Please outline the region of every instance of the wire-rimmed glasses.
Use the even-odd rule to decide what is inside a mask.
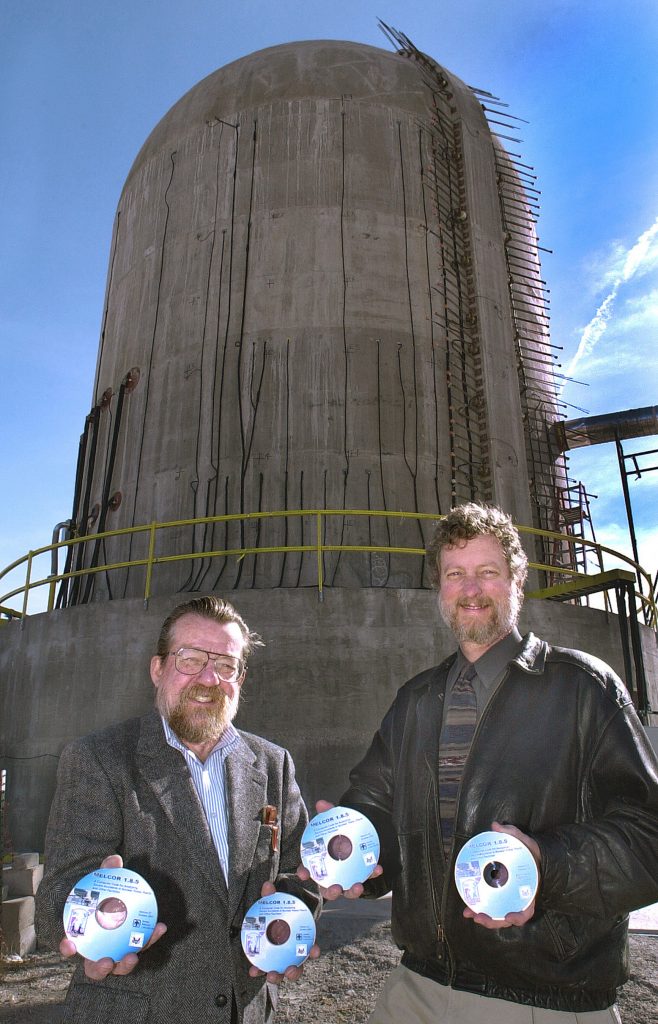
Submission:
[[[175,651],[170,652],[170,656],[174,657],[176,669],[181,673],[187,675],[196,675],[202,671],[211,660],[214,671],[221,680],[228,683],[238,681],[243,674],[245,667],[243,661],[232,656],[190,647],[182,647]]]

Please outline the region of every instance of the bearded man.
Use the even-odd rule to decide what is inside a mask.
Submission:
[[[67,993],[64,1022],[121,1021],[125,1024],[263,1024],[273,1019],[277,983],[301,976],[300,966],[264,975],[248,964],[241,947],[241,924],[247,910],[261,897],[279,890],[299,895],[315,911],[318,897],[295,876],[301,837],[308,820],[289,752],[261,738],[236,729],[233,723],[247,670],[247,657],[262,642],[227,601],[212,596],[196,598],[175,608],[163,624],[150,668],[157,709],[146,716],[116,725],[72,743],[62,752],[46,838],[44,877],[36,897],[40,944],[57,945],[65,957],[76,955],[75,935],[62,938],[62,913],[67,896],[81,877],[98,867],[130,867],[143,876],[156,893],[160,919],[145,950],[120,959],[81,960]]]
[[[364,812],[379,830],[382,852],[379,864],[365,885],[355,885],[344,895],[376,897],[392,889],[392,934],[403,956],[384,986],[368,1024],[609,1024],[619,1020],[615,990],[628,978],[627,933],[629,911],[658,901],[658,763],[624,686],[608,666],[582,652],[555,647],[517,628],[528,561],[510,517],[498,509],[469,504],[456,508],[439,522],[428,552],[438,589],[440,611],[460,646],[456,653],[410,680],[400,690],[363,759],[350,775],[351,787],[339,802]],[[469,839],[487,830],[512,835],[527,847],[537,864],[539,879],[535,900],[531,886],[525,906],[498,920],[464,906],[454,881],[456,857]],[[330,900],[342,894],[339,885],[325,891]]]

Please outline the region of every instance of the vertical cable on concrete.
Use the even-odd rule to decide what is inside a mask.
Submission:
[[[144,439],[146,435],[146,425],[149,409],[156,338],[159,324],[161,292],[164,268],[168,226],[171,212],[168,197],[174,177],[176,151],[171,151],[170,156],[171,169],[169,180],[164,192],[163,200],[166,211],[159,251],[160,255],[156,295],[155,309],[146,374],[144,404],[144,410],[142,420],[142,428],[139,434],[139,440],[136,477],[132,506],[132,511],[129,521],[135,522],[140,479],[142,478],[141,469],[142,463]],[[132,560],[133,534],[129,538],[127,561]],[[127,592],[129,574],[126,572],[123,594],[124,599]]]

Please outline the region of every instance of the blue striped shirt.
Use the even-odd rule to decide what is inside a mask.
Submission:
[[[228,885],[229,859],[228,832],[228,806],[226,798],[226,789],[224,765],[226,757],[239,741],[239,736],[233,725],[229,725],[205,762],[201,762],[197,755],[183,744],[172,730],[167,721],[162,719],[166,739],[168,744],[181,752],[185,759],[200,801],[202,805],[225,880]]]

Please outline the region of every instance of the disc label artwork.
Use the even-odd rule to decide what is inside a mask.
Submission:
[[[378,862],[380,849],[379,838],[375,828],[365,815],[351,808],[337,806],[316,815],[308,824],[302,836],[300,853],[302,862],[317,883],[326,888],[334,884],[340,884],[343,889],[349,889],[353,884],[362,882],[367,879]]]
[[[535,898],[538,882],[538,870],[532,854],[522,842],[504,833],[484,832],[475,836],[464,845],[457,858],[455,866],[455,884],[465,904],[477,913],[484,913],[495,919],[503,919],[507,913],[524,911]]]
[[[244,953],[250,962],[264,972],[273,971],[284,972],[287,967],[301,965],[307,958],[315,939],[316,930],[312,913],[301,899],[291,894],[278,892],[262,898],[252,905],[245,915],[241,930],[241,940]]]
[[[123,868],[99,868],[80,879],[68,896],[64,907],[63,920],[65,933],[75,944],[78,952],[87,959],[96,961],[108,956],[117,961],[130,952],[139,952],[148,943],[157,922],[157,902],[153,891],[146,881],[136,872]]]

